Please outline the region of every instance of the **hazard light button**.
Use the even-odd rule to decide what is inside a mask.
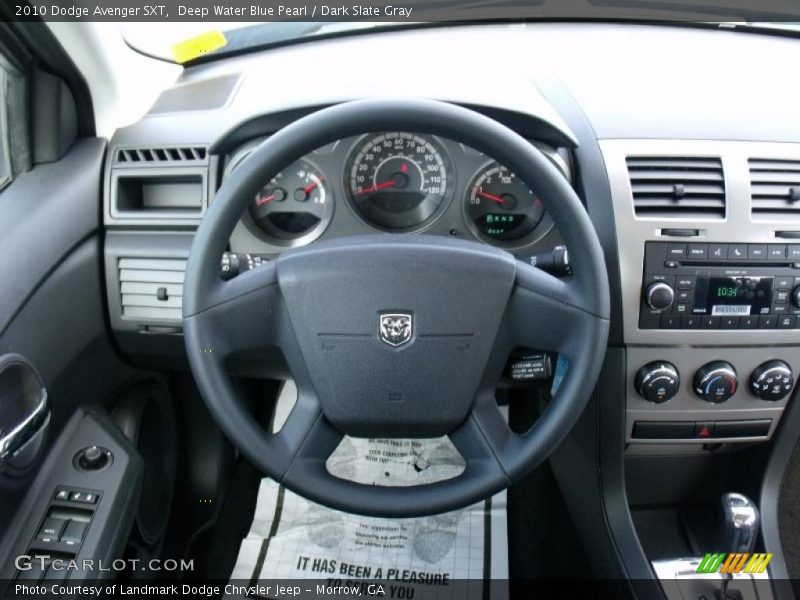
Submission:
[[[693,437],[702,439],[709,438],[713,437],[715,426],[715,422],[695,422]]]

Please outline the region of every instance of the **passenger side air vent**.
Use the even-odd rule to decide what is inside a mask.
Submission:
[[[750,159],[749,164],[751,187],[751,210],[753,215],[778,216],[789,216],[800,219],[800,161],[794,160],[766,159]]]
[[[122,313],[123,317],[144,323],[179,324],[181,320],[183,281],[187,261],[183,259],[142,258],[120,258],[118,263]]]
[[[682,218],[724,218],[726,209],[725,186],[721,159],[712,157],[630,156],[626,160],[632,189],[635,215],[642,217]]]
[[[119,164],[123,163],[132,164],[165,163],[170,164],[180,163],[185,164],[190,164],[205,163],[207,159],[207,148],[200,146],[183,146],[179,147],[149,148],[129,148],[117,150],[115,158],[115,164]]]

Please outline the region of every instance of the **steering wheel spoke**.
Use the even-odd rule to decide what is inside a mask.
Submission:
[[[213,354],[218,357],[227,357],[236,352],[246,352],[269,346],[280,346],[282,337],[286,332],[282,299],[277,281],[275,266],[271,262],[263,266],[249,271],[229,281],[216,281],[203,307],[194,314],[183,318],[203,324],[204,336],[198,341],[202,353]]]
[[[594,322],[604,319],[594,314],[592,309],[568,281],[561,280],[540,270],[518,261],[518,268],[515,288],[511,296],[508,309],[509,323],[512,324],[508,337],[512,345],[532,349],[559,353],[573,358],[583,350],[585,332]]]

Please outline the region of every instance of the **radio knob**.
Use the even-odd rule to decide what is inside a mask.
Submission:
[[[674,292],[671,286],[663,282],[654,282],[647,287],[645,294],[646,303],[651,309],[659,311],[665,310],[671,306],[674,300]]]
[[[663,361],[656,361],[645,365],[636,374],[634,382],[637,393],[646,400],[655,403],[662,403],[667,401],[678,393],[680,385],[680,377],[677,369],[673,364]]]
[[[783,361],[777,360],[772,360],[764,363],[757,367],[750,376],[750,388],[753,394],[762,400],[771,401],[778,401],[782,399],[791,392],[794,385],[793,375],[791,367]]]
[[[738,378],[734,366],[724,361],[715,361],[705,365],[698,370],[694,378],[694,390],[697,395],[704,400],[711,403],[723,403],[736,393],[738,386]]]
[[[800,285],[796,285],[793,289],[791,293],[791,302],[795,307],[800,308]]]

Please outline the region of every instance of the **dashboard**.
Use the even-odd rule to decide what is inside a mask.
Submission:
[[[320,239],[363,233],[425,233],[470,239],[517,251],[532,247],[552,233],[553,224],[536,193],[504,166],[481,153],[455,141],[421,133],[396,131],[375,133],[334,142],[300,159],[269,180],[253,200],[231,239],[231,251],[270,255]],[[230,176],[264,138],[256,138],[235,149],[226,159],[222,180]],[[569,155],[533,141],[569,180]]]
[[[446,27],[381,33],[309,43],[245,55],[189,68],[141,120],[117,131],[108,147],[104,196],[105,268],[109,321],[122,352],[160,367],[170,361],[182,368],[181,301],[183,273],[194,233],[220,187],[259,143],[296,119],[325,106],[379,94],[370,78],[342,78],[342,65],[358,63],[362,72],[378,72],[401,45],[408,64],[427,64],[435,53],[441,68],[408,70],[381,84],[380,95],[444,100],[478,111],[509,127],[542,150],[578,192],[602,244],[611,285],[612,319],[608,354],[620,357],[618,376],[601,384],[608,403],[621,402],[627,453],[701,453],[710,436],[716,444],[770,440],[790,399],[800,362],[800,243],[800,126],[796,103],[800,82],[785,76],[800,60],[797,42],[783,38],[672,26],[541,23]],[[491,158],[452,140],[410,131],[378,131],[321,147],[265,180],[230,237],[229,252],[257,263],[297,247],[336,237],[384,232],[458,237],[499,247],[522,259],[553,251],[563,240],[537,201],[539,196]],[[307,86],[305,70],[286,66],[315,64],[316,86]],[[491,73],[496,86],[476,85],[475,73]],[[279,73],[280,84],[263,93],[267,73]],[[765,392],[765,382],[778,376],[783,388]]]

